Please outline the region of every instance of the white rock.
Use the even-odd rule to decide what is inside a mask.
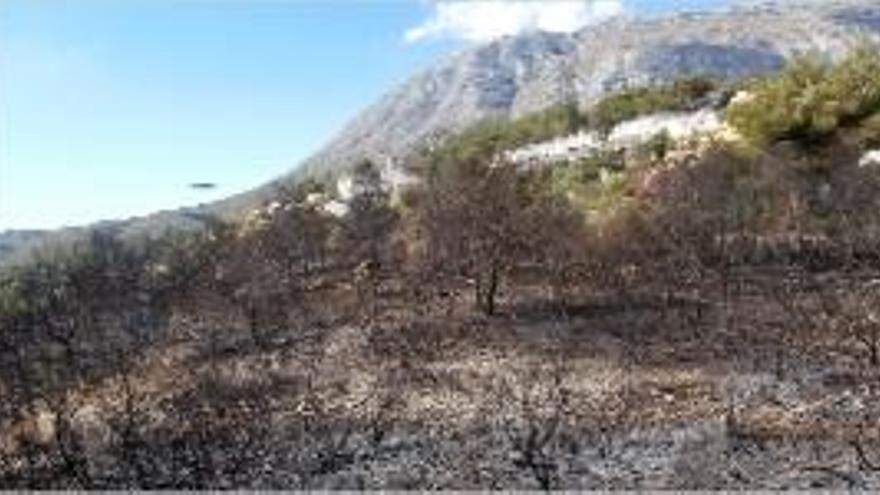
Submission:
[[[305,199],[305,203],[309,205],[317,205],[325,203],[327,200],[327,196],[323,193],[317,192],[315,193],[311,193],[307,195]]]
[[[608,143],[615,147],[630,148],[647,142],[659,133],[666,132],[671,139],[678,140],[699,135],[717,133],[723,131],[723,124],[717,113],[711,110],[702,110],[691,113],[661,113],[645,116],[622,123],[616,126],[609,135]]]
[[[877,166],[880,165],[880,150],[871,150],[866,153],[862,157],[859,162],[859,167]]]
[[[732,97],[729,103],[730,106],[747,103],[754,100],[754,95],[748,91],[740,90]]]
[[[355,195],[353,178],[349,175],[344,175],[337,179],[336,186],[338,196],[340,200],[345,201],[352,199]]]
[[[695,137],[721,135],[725,130],[725,125],[714,110],[705,109],[690,113],[660,113],[642,117],[621,123],[612,130],[607,140],[603,141],[597,133],[580,131],[579,133],[525,146],[505,153],[503,158],[519,166],[545,165],[563,161],[569,161],[593,155],[603,150],[629,149],[645,143],[658,134],[665,131],[674,141]]]
[[[41,443],[45,444],[50,442],[54,437],[56,430],[56,425],[55,416],[47,410],[41,410],[36,414],[35,423],[36,440]]]
[[[154,276],[158,276],[165,275],[170,273],[170,267],[166,264],[155,262],[148,265],[147,269],[150,274]]]
[[[266,214],[267,212],[270,216],[275,214],[282,206],[281,202],[277,201],[272,201],[266,208]]]
[[[345,203],[341,201],[337,200],[331,200],[324,204],[322,208],[326,212],[336,217],[342,217],[346,215],[350,210],[349,206]]]
[[[384,167],[380,171],[383,184],[388,190],[390,193],[395,194],[403,188],[416,183],[419,180],[414,176],[408,173],[400,167],[395,165],[393,161],[389,160]]]
[[[603,145],[601,140],[596,133],[582,131],[575,134],[561,137],[548,141],[528,145],[505,153],[504,158],[517,165],[542,164],[571,160],[589,155],[601,149]]]

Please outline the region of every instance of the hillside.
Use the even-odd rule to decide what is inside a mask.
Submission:
[[[233,224],[210,220],[205,231],[161,236],[135,249],[97,232],[73,247],[0,275],[0,488],[313,489],[826,489],[875,490],[880,488],[880,337],[876,310],[880,297],[880,54],[865,44],[833,65],[805,57],[779,72],[738,86],[692,78],[614,93],[586,111],[566,105],[515,119],[480,123],[405,161],[414,178],[394,200],[379,166],[365,160],[352,169],[342,215],[324,208],[333,195],[317,182],[305,182]]]
[[[428,143],[487,118],[515,118],[563,103],[586,105],[619,88],[666,82],[681,76],[696,75],[738,79],[775,70],[794,54],[813,51],[837,57],[862,36],[877,36],[880,31],[880,6],[869,0],[807,1],[797,8],[767,4],[716,13],[675,15],[651,19],[618,19],[568,35],[537,32],[503,39],[457,53],[387,93],[382,99],[355,117],[331,142],[288,175],[264,186],[209,205],[87,227],[51,232],[0,232],[0,266],[24,259],[35,246],[70,244],[67,239],[87,237],[90,231],[119,232],[130,239],[159,235],[169,229],[190,229],[204,226],[195,217],[217,214],[224,218],[240,218],[243,213],[275,198],[279,187],[309,176],[337,175],[366,156],[382,164],[389,158],[403,158]]]

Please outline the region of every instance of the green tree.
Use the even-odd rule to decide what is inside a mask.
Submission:
[[[864,47],[856,50],[844,60],[834,66],[824,63],[814,56],[802,57],[795,60],[779,74],[759,80],[748,88],[749,98],[731,105],[727,111],[727,121],[755,145],[765,145],[778,140],[790,139],[808,143],[822,140],[832,134],[841,126],[857,123],[880,110],[880,58],[875,49]]]
[[[692,77],[678,80],[666,85],[654,87],[643,87],[626,89],[606,97],[598,102],[590,112],[589,119],[592,125],[601,131],[608,132],[617,124],[644,115],[664,111],[681,111],[689,108],[716,89],[718,85],[710,79],[702,77]]]

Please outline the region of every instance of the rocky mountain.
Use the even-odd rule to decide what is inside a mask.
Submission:
[[[768,3],[733,8],[711,13],[687,13],[648,19],[617,19],[570,34],[534,33],[505,38],[460,52],[415,76],[360,114],[325,148],[303,164],[294,175],[323,173],[348,166],[364,156],[380,160],[404,155],[433,137],[456,131],[482,119],[516,117],[564,102],[577,102],[585,105],[616,89],[665,81],[685,75],[702,75],[737,79],[778,69],[785,60],[797,54],[814,52],[835,58],[862,37],[880,37],[880,4],[875,0],[844,0],[791,3]]]
[[[880,39],[880,3],[876,0],[809,0],[796,3],[778,1],[708,13],[687,13],[651,18],[619,18],[569,34],[537,32],[502,39],[458,52],[394,89],[351,121],[329,144],[290,174],[260,188],[208,205],[159,213],[145,217],[53,232],[0,232],[0,266],[35,246],[52,244],[88,234],[91,229],[112,230],[127,238],[158,234],[170,228],[191,228],[200,224],[198,219],[206,214],[236,215],[272,198],[279,185],[307,176],[337,172],[366,157],[379,161],[402,157],[433,139],[454,132],[483,119],[516,117],[567,101],[586,105],[615,89],[661,82],[685,75],[705,75],[736,79],[779,69],[786,59],[800,53],[817,52],[834,58],[865,37]]]

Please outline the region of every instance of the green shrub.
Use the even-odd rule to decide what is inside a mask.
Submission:
[[[878,112],[868,117],[861,123],[859,131],[859,137],[862,145],[873,148],[873,147],[880,146],[880,112]]]
[[[580,112],[575,104],[567,104],[553,107],[541,112],[535,113],[514,121],[510,125],[509,135],[505,140],[507,145],[519,146],[530,143],[543,141],[558,136],[572,134],[586,125],[586,118]]]
[[[717,84],[708,78],[694,77],[679,80],[665,86],[628,89],[605,98],[595,105],[590,115],[590,122],[601,131],[608,132],[617,124],[644,115],[664,111],[680,111],[691,107],[700,99],[704,97],[717,88]]]
[[[603,171],[620,171],[623,167],[619,157],[610,153],[603,153],[580,158],[575,161],[559,163],[548,169],[551,176],[551,190],[560,195],[565,195],[573,193],[583,196],[589,194],[588,189],[598,186],[599,182],[603,175]]]
[[[866,45],[856,50],[846,59],[832,69],[825,83],[827,94],[835,106],[837,113],[838,120],[843,123],[855,122],[863,119],[880,110],[880,55],[875,47],[871,47]]]
[[[727,121],[752,143],[762,146],[779,140],[789,139],[807,143],[821,140],[835,132],[841,126],[856,123],[880,109],[880,55],[868,48],[861,48],[837,65],[824,64],[814,57],[802,57],[792,62],[782,73],[760,80],[749,87],[750,99],[730,105],[727,112]]]
[[[13,317],[24,313],[28,310],[29,306],[22,287],[22,281],[17,272],[4,273],[0,281],[0,322],[5,317]]]
[[[664,129],[664,130],[655,134],[646,142],[641,145],[640,153],[653,159],[664,160],[668,153],[675,143],[668,131]]]
[[[447,139],[437,148],[429,152],[426,157],[428,169],[437,169],[448,168],[449,163],[485,162],[493,160],[499,153],[532,143],[544,141],[560,136],[571,134],[586,126],[587,122],[585,115],[580,112],[575,104],[564,104],[511,121],[496,119],[487,120],[473,125],[462,132]]]

